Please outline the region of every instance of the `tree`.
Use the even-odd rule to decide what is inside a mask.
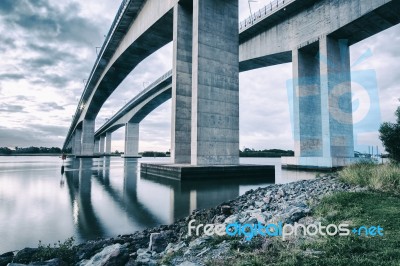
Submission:
[[[9,148],[5,147],[0,147],[0,154],[6,155],[10,155],[12,152]]]
[[[395,161],[400,162],[400,107],[398,107],[395,113],[397,119],[396,123],[385,122],[381,125],[379,130],[380,134],[380,139],[389,155],[389,157]]]

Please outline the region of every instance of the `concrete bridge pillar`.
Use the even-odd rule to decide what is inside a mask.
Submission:
[[[73,133],[71,139],[71,154],[75,154],[75,133]]]
[[[106,149],[105,154],[107,155],[111,155],[111,141],[112,133],[110,132],[106,132]]]
[[[94,154],[98,154],[99,152],[100,139],[95,139],[94,148]]]
[[[73,141],[73,154],[76,155],[80,155],[81,153],[81,140],[82,130],[78,128],[75,131]]]
[[[191,131],[192,77],[192,33],[193,7],[178,3],[174,8],[173,39],[173,64],[172,87],[172,99],[171,148],[171,155],[173,162],[178,164],[183,163],[190,163],[191,157]]]
[[[294,98],[293,106],[294,124],[295,156],[302,157],[322,157],[322,149],[323,145],[322,138],[321,96],[320,79],[320,59],[318,58],[319,50],[318,43],[309,46],[293,50],[293,54]]]
[[[125,148],[124,157],[139,157],[139,124],[137,123],[127,122],[125,128]]]
[[[82,123],[82,144],[81,156],[93,156],[94,146],[94,139],[95,125],[95,121],[93,120],[85,119]]]
[[[107,136],[103,135],[101,136],[100,136],[99,151],[100,154],[104,154],[105,143],[105,139],[106,137]]]
[[[295,157],[282,159],[282,164],[317,167],[325,167],[329,168],[347,165],[353,161],[354,154],[350,74],[350,57],[348,44],[344,41],[325,36],[314,43],[292,51],[293,59],[294,90],[293,94],[294,104],[293,112],[294,118]]]
[[[239,164],[239,52],[238,13],[238,0],[217,1],[213,0],[193,0],[193,36],[192,81],[192,117],[191,140],[191,165],[234,165]]]
[[[326,56],[326,63],[320,65],[321,77],[321,103],[324,107],[321,112],[323,118],[322,123],[322,133],[324,145],[323,154],[324,157],[354,157],[353,121],[352,114],[351,76],[350,73],[350,54],[348,44],[346,40],[338,40],[328,37],[320,38],[320,52],[321,56]]]

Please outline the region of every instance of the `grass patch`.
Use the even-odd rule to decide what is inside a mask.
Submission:
[[[310,265],[346,265],[350,264],[355,265],[400,265],[400,215],[400,197],[391,194],[380,192],[365,192],[361,193],[339,193],[323,199],[322,203],[317,207],[316,212],[317,216],[327,217],[327,223],[331,223],[338,224],[344,221],[349,222],[352,227],[379,225],[384,228],[384,236],[368,237],[364,236],[332,237],[327,237],[322,241],[308,244],[305,248],[324,251],[325,256],[318,258],[312,258],[308,261]]]
[[[68,263],[73,263],[75,258],[75,253],[74,244],[75,240],[72,236],[71,238],[69,238],[63,242],[58,241],[58,243],[54,243],[52,247],[49,243],[47,246],[46,246],[41,243],[41,241],[39,241],[38,249],[36,253],[31,260],[36,261],[44,261],[49,260],[55,258],[59,258],[65,262]]]
[[[183,254],[184,254],[182,250],[178,250],[177,252],[172,252],[164,256],[160,262],[161,265],[173,265],[172,263],[174,258],[183,256]]]
[[[232,256],[223,260],[210,261],[206,265],[227,265],[231,266],[262,265],[366,265],[400,265],[400,197],[389,193],[369,191],[371,192],[350,193],[346,192],[335,194],[325,198],[316,209],[314,215],[327,218],[326,224],[338,224],[344,221],[351,224],[351,228],[355,227],[379,225],[384,228],[384,236],[371,237],[350,235],[346,236],[319,237],[316,241],[310,241],[304,244],[297,245],[293,243],[284,242],[278,237],[265,239],[265,241],[271,241],[271,245],[263,248],[250,250],[244,249],[240,252],[232,251]]]
[[[393,164],[385,164],[379,165],[369,162],[362,162],[347,167],[339,172],[339,177],[341,181],[351,184],[363,186],[376,190],[388,191],[399,194],[400,192],[400,169],[399,165]]]

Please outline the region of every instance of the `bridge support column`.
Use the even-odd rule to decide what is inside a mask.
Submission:
[[[320,61],[318,57],[319,50],[318,43],[305,48],[293,50],[293,54],[294,98],[293,106],[294,124],[295,156],[302,157],[322,157],[322,149],[323,145],[322,141],[321,100],[320,75]]]
[[[350,77],[350,56],[347,42],[326,37],[322,37],[319,41],[302,48],[293,50],[294,98],[294,124],[295,154],[294,158],[287,157],[282,159],[282,164],[304,167],[331,168],[344,166],[354,162],[354,153],[351,92]]]
[[[81,154],[81,140],[82,130],[78,128],[75,131],[73,141],[73,154],[76,156]]]
[[[190,163],[191,157],[191,131],[192,77],[192,33],[193,7],[178,3],[174,8],[173,39],[173,64],[172,87],[172,108],[171,139],[171,155],[173,162],[178,164],[185,163]]]
[[[105,154],[107,155],[111,155],[111,141],[112,133],[110,132],[106,132],[106,149]]]
[[[95,122],[96,121],[87,119],[82,122],[82,149],[81,156],[93,156],[94,146],[94,134],[95,126]]]
[[[323,118],[322,125],[322,131],[324,144],[323,157],[339,157],[349,158],[354,157],[353,123],[352,112],[351,78],[350,71],[350,55],[348,43],[344,40],[336,40],[329,37],[325,37],[320,40],[320,52],[322,56],[326,56],[328,64],[321,64],[321,100],[323,108],[321,112]]]
[[[100,137],[99,152],[100,154],[104,154],[105,143],[105,139],[106,137],[107,136],[103,135],[101,136]]]
[[[125,150],[123,158],[124,157],[139,157],[139,125],[138,123],[134,123],[128,122],[125,127]]]
[[[94,154],[98,154],[99,153],[99,149],[100,139],[95,139],[94,148]]]
[[[238,18],[238,0],[217,1],[213,0],[193,0],[193,36],[192,81],[192,118],[191,141],[191,165],[234,165],[239,164],[239,58],[238,52],[239,48],[239,39],[237,26]]]

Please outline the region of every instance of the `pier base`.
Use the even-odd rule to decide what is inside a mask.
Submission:
[[[121,154],[121,158],[129,158],[133,159],[137,158],[136,159],[141,158],[143,157],[139,155],[135,156],[131,156],[127,155],[128,156],[122,155]]]
[[[207,166],[198,166],[183,164],[180,165],[176,164],[155,164],[141,163],[140,172],[141,170],[141,175],[159,177],[184,181],[182,180],[216,179],[222,179],[229,180],[235,178],[260,178],[267,179],[271,181],[275,179],[275,166],[271,165],[229,165]]]
[[[102,156],[98,155],[75,155],[75,158],[99,158]]]
[[[348,157],[282,157],[282,168],[287,169],[309,170],[313,170],[328,171],[337,170],[349,165],[359,162],[360,158]]]

